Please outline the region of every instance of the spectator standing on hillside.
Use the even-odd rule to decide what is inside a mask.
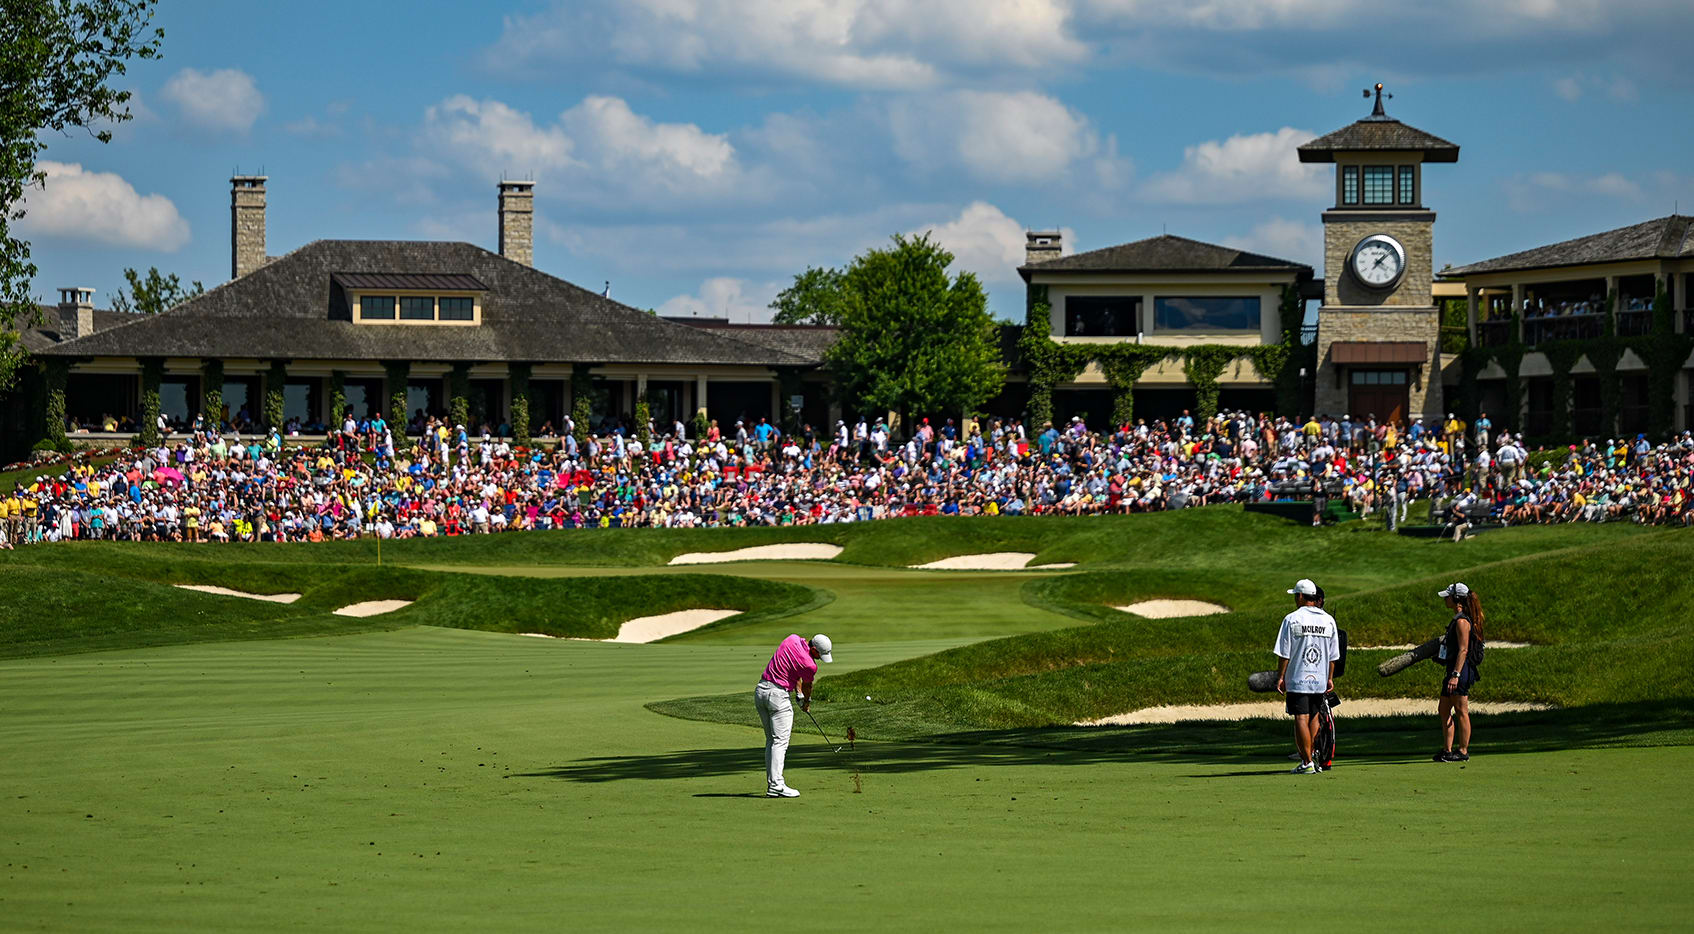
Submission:
[[[1319,604],[1321,599],[1317,586],[1309,579],[1300,579],[1288,593],[1296,597],[1296,608],[1283,619],[1273,650],[1279,658],[1277,689],[1286,696],[1285,710],[1295,718],[1296,745],[1302,761],[1291,770],[1295,774],[1311,774],[1322,770],[1313,760],[1313,747],[1318,721],[1319,705],[1326,703],[1324,695],[1333,688],[1333,670],[1340,653],[1336,622]]]
[[[785,758],[792,730],[793,709],[789,694],[793,692],[800,702],[802,711],[809,711],[818,660],[828,663],[832,662],[832,643],[826,635],[819,634],[807,641],[797,634],[791,634],[781,642],[763,672],[755,690],[755,704],[766,735],[765,756],[767,782],[766,797],[799,797],[798,791],[786,785],[783,774]]]

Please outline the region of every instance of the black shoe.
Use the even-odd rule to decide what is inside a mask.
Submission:
[[[1432,761],[1439,763],[1453,761],[1451,757],[1455,754],[1450,750],[1440,750],[1432,756]]]

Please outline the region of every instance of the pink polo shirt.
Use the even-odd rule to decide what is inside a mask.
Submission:
[[[782,641],[762,675],[762,680],[768,681],[786,690],[795,691],[799,685],[813,681],[817,671],[817,665],[810,655],[808,642],[798,634],[791,634]]]

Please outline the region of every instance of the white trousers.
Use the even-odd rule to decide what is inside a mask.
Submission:
[[[783,772],[786,752],[789,745],[794,715],[792,703],[788,691],[771,682],[761,680],[755,690],[755,706],[758,712],[766,735],[765,756],[767,779],[767,792],[778,791],[785,787]]]

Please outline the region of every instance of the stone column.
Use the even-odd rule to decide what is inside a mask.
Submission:
[[[706,375],[702,374],[696,377],[695,386],[695,409],[697,413],[706,413],[708,409],[708,380]]]
[[[1513,314],[1517,316],[1518,323],[1517,338],[1520,342],[1524,336],[1524,324],[1523,305],[1525,294],[1524,286],[1520,283],[1513,283],[1511,287],[1511,309]]]
[[[1470,345],[1478,346],[1478,332],[1479,290],[1475,285],[1466,284],[1467,312],[1467,323]]]

